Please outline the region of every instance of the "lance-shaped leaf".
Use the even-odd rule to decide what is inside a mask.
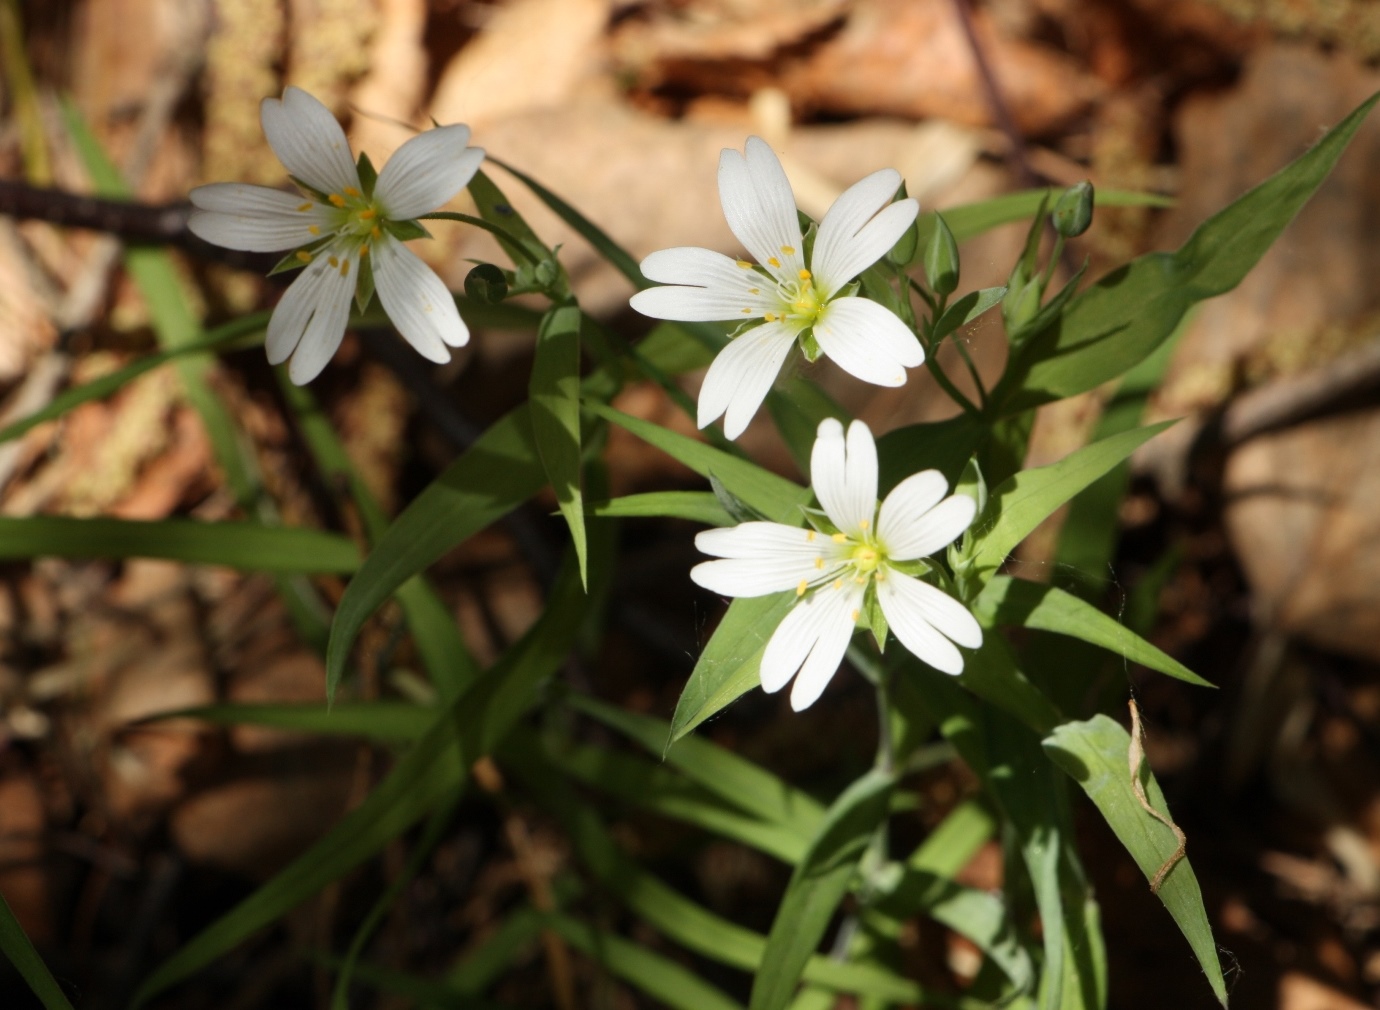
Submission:
[[[1020,626],[1071,636],[1104,648],[1133,662],[1199,686],[1214,686],[1114,619],[1079,597],[1053,586],[1004,576],[995,576],[973,604],[974,615],[988,627],[1003,624]]]
[[[851,784],[829,809],[803,860],[796,866],[774,920],[751,993],[750,1010],[782,1010],[790,1000],[806,966],[824,934],[830,920],[847,891],[860,861],[878,826],[886,816],[894,780],[891,774],[875,769]]]
[[[176,519],[154,521],[40,516],[21,518],[0,518],[0,559],[52,556],[71,558],[111,558],[144,557],[226,566],[242,570],[287,573],[350,572],[359,567],[359,550],[352,541],[340,535],[312,529],[268,526],[250,522],[204,522]]]
[[[702,652],[678,701],[672,720],[672,742],[681,738],[736,699],[760,683],[760,664],[768,639],[796,599],[794,593],[779,593],[762,597],[734,599]]]
[[[974,524],[974,550],[967,566],[979,580],[985,581],[1025,537],[1065,502],[1127,457],[1142,444],[1175,422],[1170,421],[1125,432],[1083,447],[1052,465],[1020,471],[990,492],[987,511]]]
[[[1011,414],[1088,390],[1127,371],[1169,337],[1192,304],[1225,293],[1239,283],[1323,183],[1379,96],[1369,99],[1329,132],[1307,153],[1203,223],[1178,251],[1150,253],[1109,274],[1070,302],[1061,316],[1019,350],[992,396],[1004,413]]]
[[[1131,737],[1124,728],[1103,714],[1090,720],[1063,724],[1042,742],[1047,755],[1082,787],[1149,881],[1182,852],[1173,830],[1144,810],[1133,786],[1130,761]],[[1166,874],[1157,893],[1188,941],[1221,1005],[1227,1006],[1227,992],[1196,874],[1186,858],[1178,858]],[[1138,772],[1148,803],[1168,822],[1169,812],[1161,789],[1142,761]]]
[[[587,583],[587,542],[581,481],[580,380],[580,337],[582,314],[575,304],[556,306],[545,316],[539,329],[529,389],[531,422],[536,446],[544,471],[557,499],[560,510],[570,530],[583,582]]]
[[[70,1003],[17,920],[4,897],[0,894],[0,951],[16,969],[46,1010],[73,1010]]]

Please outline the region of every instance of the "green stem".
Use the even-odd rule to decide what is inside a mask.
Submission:
[[[462,213],[439,211],[419,216],[416,220],[442,220],[466,223],[487,231],[510,244],[533,266],[537,266],[541,260],[526,248],[521,240],[505,230],[483,219]]]

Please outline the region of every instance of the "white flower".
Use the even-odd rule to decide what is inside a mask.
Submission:
[[[913,332],[887,308],[845,290],[850,282],[888,252],[916,219],[918,204],[913,198],[890,203],[902,180],[898,172],[888,169],[873,173],[843,192],[820,223],[808,263],[792,189],[776,156],[762,138],[750,137],[745,156],[732,149],[722,151],[718,176],[721,203],[731,231],[760,265],[730,258],[709,249],[686,247],[655,251],[640,263],[645,277],[669,285],[642,290],[631,298],[632,308],[654,318],[683,321],[761,320],[730,343],[713,362],[705,378],[698,406],[698,424],[702,429],[723,414],[725,435],[738,438],[766,397],[793,343],[811,333],[818,349],[855,377],[882,386],[902,386],[906,368],[921,365],[925,355]]]
[[[972,523],[977,505],[963,494],[946,497],[948,483],[937,470],[922,471],[900,482],[877,509],[877,449],[867,425],[855,420],[846,432],[836,419],[821,422],[811,461],[812,485],[825,514],[839,532],[831,534],[769,522],[753,522],[702,532],[695,538],[698,549],[719,559],[694,566],[690,578],[705,588],[731,597],[753,597],[794,589],[799,599],[769,639],[760,666],[761,685],[769,694],[796,677],[790,704],[799,712],[818,698],[839,666],[871,591],[898,640],[917,657],[944,673],[960,674],[964,661],[954,643],[973,649],[982,645],[982,629],[967,609],[944,592],[902,571],[952,542]]]
[[[485,155],[482,149],[467,147],[470,131],[466,125],[440,126],[405,141],[374,180],[363,183],[342,128],[324,105],[305,91],[289,86],[281,99],[263,100],[260,119],[270,145],[303,193],[299,195],[248,184],[222,183],[194,188],[189,230],[210,243],[254,253],[297,249],[296,258],[306,267],[279,301],[267,328],[266,349],[270,363],[278,364],[293,356],[289,371],[292,381],[302,385],[318,375],[339,347],[363,267],[372,272],[372,286],[399,331],[424,358],[440,363],[451,359],[448,348],[466,345],[469,333],[443,281],[401,242],[399,234],[414,238],[419,230],[413,219],[441,207],[469,183]],[[361,292],[371,291],[367,277]]]

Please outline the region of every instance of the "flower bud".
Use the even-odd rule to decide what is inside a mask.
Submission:
[[[1065,190],[1056,203],[1053,213],[1053,222],[1058,233],[1066,239],[1082,235],[1088,228],[1092,219],[1094,200],[1094,188],[1090,181],[1085,180]]]

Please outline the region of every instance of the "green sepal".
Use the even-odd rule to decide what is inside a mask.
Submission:
[[[308,264],[297,257],[297,253],[304,250],[294,250],[288,253],[271,268],[266,276],[272,276],[292,270],[299,269]]]
[[[407,241],[425,238],[432,238],[432,234],[416,220],[405,220],[399,221],[388,220],[380,222],[386,232],[400,241]]]
[[[360,178],[362,194],[368,199],[372,199],[378,177],[378,173],[367,154],[361,151],[358,157],[356,166]]]
[[[918,578],[922,578],[930,573],[938,570],[933,564],[924,558],[901,561],[893,560],[887,560],[887,567],[902,574]]]
[[[953,234],[942,215],[935,212],[934,226],[924,252],[923,266],[930,288],[938,295],[947,296],[957,289],[960,275],[960,261],[958,247]]]
[[[802,255],[805,263],[810,264],[812,260],[813,251],[818,231],[818,224],[798,211],[798,216],[801,220],[802,238]]]
[[[1076,293],[1080,282],[1087,270],[1090,262],[1086,257],[1084,263],[1060,291],[1047,303],[1028,318],[1014,325],[1009,320],[1007,324],[1008,337],[1014,343],[1021,343],[1028,337],[1041,332],[1053,322]]]
[[[370,258],[365,254],[359,257],[359,268],[355,291],[355,300],[358,311],[362,314],[367,309],[374,295],[375,285]]]
[[[822,354],[822,350],[811,328],[804,331],[798,336],[797,341],[803,356],[808,363],[815,363]]]
[[[910,304],[900,296],[890,282],[890,272],[875,264],[864,271],[859,278],[862,292],[864,296],[882,305],[903,321],[910,321],[913,315]],[[841,293],[835,297],[843,297]]]
[[[863,616],[877,646],[878,652],[884,654],[889,629],[889,625],[879,602],[876,590],[875,580],[868,585],[866,592],[863,611]]]

